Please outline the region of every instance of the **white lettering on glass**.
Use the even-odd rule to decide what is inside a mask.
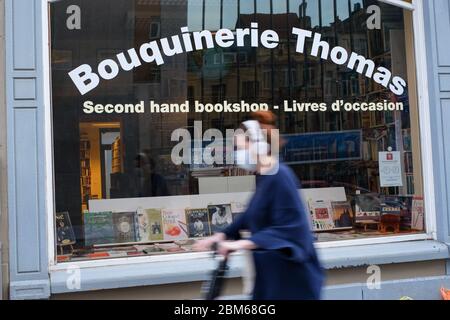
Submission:
[[[251,23],[251,28],[242,29],[238,28],[235,32],[228,29],[221,29],[214,34],[210,30],[197,31],[190,34],[188,27],[181,27],[182,36],[176,35],[142,44],[138,51],[133,48],[119,54],[113,59],[107,59],[99,62],[96,72],[90,65],[84,64],[68,73],[80,93],[84,95],[97,87],[100,83],[100,79],[109,80],[116,78],[120,71],[129,71],[140,66],[142,62],[160,65],[164,64],[164,58],[196,50],[203,50],[207,48],[214,48],[215,44],[223,48],[228,48],[234,45],[242,47],[249,43],[253,47],[263,46],[268,49],[275,49],[279,44],[279,36],[274,30],[265,30],[260,34],[257,23]],[[295,27],[291,30],[293,35],[297,36],[296,53],[306,54],[306,39],[313,38],[310,55],[326,60],[330,60],[337,65],[346,65],[349,69],[354,70],[360,74],[372,79],[398,96],[404,94],[407,85],[405,80],[397,76],[393,76],[390,70],[383,67],[376,67],[375,62],[357,53],[348,51],[344,48],[339,46],[332,47],[327,41],[323,40],[321,34]]]

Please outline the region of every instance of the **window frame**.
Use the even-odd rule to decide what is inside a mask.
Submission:
[[[379,0],[377,1],[381,2],[395,6],[408,10],[413,11],[416,9],[416,4],[417,0],[412,0],[412,3],[409,3],[403,0]]]
[[[428,85],[427,54],[425,44],[425,27],[423,2],[419,0],[412,0],[411,4],[398,0],[377,0],[382,2],[412,11],[413,35],[414,51],[416,64],[414,69],[417,79],[416,87],[419,111],[420,150],[421,154],[425,215],[426,233],[420,234],[387,236],[387,237],[345,240],[316,243],[316,247],[326,249],[381,244],[386,244],[422,240],[437,240],[437,211],[435,199],[431,130],[431,124]],[[56,263],[55,226],[54,222],[55,202],[54,159],[53,132],[51,70],[50,33],[50,3],[56,0],[47,0],[42,2],[44,18],[42,28],[44,41],[47,45],[43,49],[44,65],[43,70],[44,88],[45,120],[45,132],[44,141],[46,176],[46,196],[47,240],[49,271],[55,271],[65,270],[75,263],[71,262]],[[81,261],[76,262],[77,267],[84,268],[125,265],[150,262],[165,262],[205,258],[211,255],[206,252],[191,252],[154,256],[132,257]]]

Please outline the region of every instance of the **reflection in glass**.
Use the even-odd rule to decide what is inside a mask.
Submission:
[[[257,0],[256,3],[256,9],[258,13],[269,14],[271,13],[271,1],[273,0]]]
[[[214,31],[220,29],[221,25],[222,18],[221,13],[221,0],[208,0],[206,1],[205,2],[205,10],[204,14],[205,24],[205,29],[212,31]]]
[[[222,28],[226,28],[231,30],[235,29],[237,23],[238,13],[238,0],[228,0],[223,2],[223,7],[222,18],[223,22],[222,24]]]
[[[188,0],[187,10],[188,22],[188,26],[190,31],[199,31],[203,30],[203,17],[202,19],[203,13],[203,0]]]
[[[285,0],[278,1],[274,1],[272,0],[273,11],[272,9],[273,14],[285,14],[287,11],[287,1]]]
[[[339,21],[344,21],[348,19],[349,17],[349,2],[346,0],[342,0],[340,1],[336,1],[336,14]]]
[[[255,11],[255,5],[254,5],[256,1],[254,0],[240,0],[240,13],[243,14],[253,14]]]
[[[335,10],[334,5],[335,1],[333,0],[321,0],[321,21],[321,26],[325,27],[330,26],[334,23],[335,19],[335,15],[334,12]],[[339,1],[337,2],[341,2],[343,1]]]

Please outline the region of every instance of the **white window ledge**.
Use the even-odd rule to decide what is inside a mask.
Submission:
[[[58,265],[50,270],[51,290],[52,294],[130,287],[201,281],[206,280],[215,265],[209,254],[193,254],[187,255],[185,260],[180,253],[175,260],[170,259],[154,261],[139,259],[134,260],[130,258],[127,263],[104,265],[86,262],[78,264],[72,263]],[[417,241],[336,248],[326,248],[318,249],[319,255],[325,268],[329,269],[351,267],[375,264],[386,264],[449,259],[449,246],[436,241],[429,240],[427,241]],[[243,257],[237,253],[230,260],[230,270],[228,276],[231,278],[240,276],[243,265]],[[76,289],[76,282],[75,278],[78,271],[74,267],[79,266],[80,287]]]
[[[381,265],[388,264],[447,259],[450,257],[449,248],[446,244],[436,241],[429,240],[425,241],[418,241],[378,244],[336,248],[326,248],[318,250],[322,263],[326,269],[330,269],[361,266],[368,265]]]

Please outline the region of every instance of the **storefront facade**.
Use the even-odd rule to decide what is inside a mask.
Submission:
[[[450,30],[450,1],[276,0],[176,0],[67,1],[5,0],[5,34],[5,94],[0,104],[6,115],[0,134],[2,260],[4,296],[13,299],[104,298],[198,298],[201,281],[206,279],[213,265],[209,252],[192,252],[192,241],[217,231],[244,210],[254,188],[256,178],[227,161],[219,164],[206,161],[175,163],[173,153],[182,134],[193,135],[191,159],[205,157],[211,146],[204,133],[213,128],[222,133],[220,149],[227,155],[230,150],[226,133],[238,127],[255,104],[274,111],[285,144],[280,156],[303,182],[302,196],[310,213],[319,253],[329,276],[324,299],[397,299],[406,295],[416,298],[439,298],[439,288],[450,285],[450,211],[447,188],[450,162],[446,150],[450,137],[447,127],[450,83],[449,45],[446,36]],[[244,257],[237,253],[231,260],[227,295],[240,295]],[[342,101],[341,110],[331,110]]]

